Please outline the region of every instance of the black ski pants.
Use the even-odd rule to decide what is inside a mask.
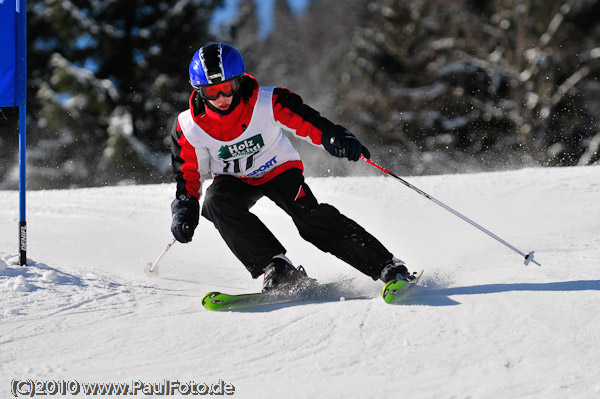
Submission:
[[[272,200],[292,218],[302,238],[313,244],[321,250],[332,254],[374,279],[378,279],[386,261],[393,256],[380,242],[355,222],[343,215],[333,206],[326,204],[319,204],[306,183],[301,170],[291,168],[262,185],[254,186],[232,176],[225,175],[217,176],[207,190],[202,207],[202,215],[212,222],[236,257],[242,262],[254,278],[260,276],[273,256],[286,253],[285,248],[270,231],[250,209],[261,197],[265,196]]]

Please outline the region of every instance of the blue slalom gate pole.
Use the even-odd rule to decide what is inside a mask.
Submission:
[[[24,267],[27,263],[27,235],[26,212],[26,105],[21,105],[19,108],[19,206],[19,251],[20,265]]]
[[[15,59],[16,79],[15,83],[16,89],[16,102],[19,107],[19,200],[20,204],[19,209],[19,251],[20,265],[24,267],[27,263],[27,236],[26,213],[26,130],[27,78],[27,4],[26,0],[15,0],[16,22],[15,36],[16,40],[16,54]]]

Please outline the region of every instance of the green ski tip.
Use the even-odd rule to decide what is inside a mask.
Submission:
[[[404,280],[393,280],[388,282],[384,287],[382,291],[382,296],[385,302],[389,304],[399,301],[409,289],[417,283],[423,273],[423,270],[421,270],[414,274],[415,280],[409,283],[408,281]]]

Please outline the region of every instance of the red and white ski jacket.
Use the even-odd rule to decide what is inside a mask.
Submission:
[[[177,196],[189,195],[199,199],[201,194],[201,175],[210,171],[213,177],[220,175],[232,175],[254,185],[262,184],[285,171],[295,167],[303,170],[302,162],[297,152],[281,130],[282,127],[300,137],[308,140],[315,145],[321,145],[321,134],[334,124],[323,117],[315,110],[303,103],[301,97],[284,88],[260,87],[255,79],[247,74],[243,85],[250,90],[251,94],[240,100],[236,107],[226,115],[222,115],[205,106],[202,101],[197,101],[197,92],[193,92],[189,101],[190,108],[179,115],[171,133],[172,165],[177,183]]]

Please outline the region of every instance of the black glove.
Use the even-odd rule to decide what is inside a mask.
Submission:
[[[363,146],[357,138],[345,128],[339,125],[334,125],[323,132],[321,139],[323,147],[331,154],[337,157],[344,157],[357,162],[360,158],[361,154],[370,159],[370,153],[367,148]]]
[[[191,241],[196,227],[199,221],[199,201],[194,197],[186,195],[181,195],[173,201],[171,205],[172,215],[172,220],[171,231],[176,240],[182,243],[187,243]]]

